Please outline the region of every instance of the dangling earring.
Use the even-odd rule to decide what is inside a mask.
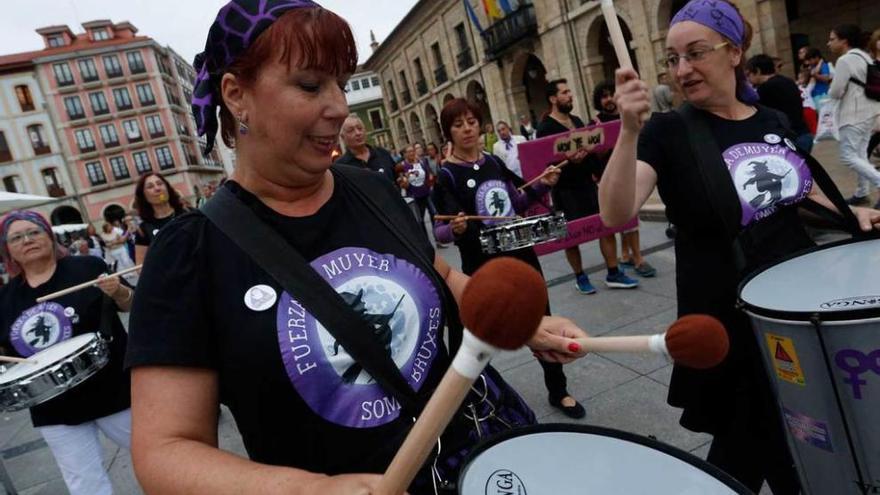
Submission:
[[[236,119],[238,120],[239,132],[241,135],[247,135],[249,131],[249,127],[247,123],[246,122],[246,117],[241,114],[240,114],[238,118]]]

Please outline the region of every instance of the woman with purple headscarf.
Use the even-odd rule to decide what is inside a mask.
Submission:
[[[162,228],[147,254],[132,315],[127,363],[132,369],[133,463],[139,480],[147,493],[274,494],[369,494],[395,453],[413,424],[405,390],[420,399],[431,395],[450,363],[445,339],[459,334],[456,303],[469,279],[439,258],[396,189],[378,173],[349,167],[333,167],[331,154],[348,111],[343,89],[358,63],[352,32],[344,19],[308,0],[234,0],[223,6],[210,30],[204,52],[196,58],[197,77],[192,104],[200,134],[207,135],[209,152],[217,131],[236,154],[236,172],[201,210],[183,214]],[[451,493],[464,454],[476,444],[475,427],[533,424],[534,414],[493,369],[488,369],[478,385],[498,407],[488,416],[477,415],[478,424],[459,415],[443,435],[442,450],[423,466],[410,489],[411,494]],[[218,205],[249,219],[246,226],[271,229],[267,236],[295,252],[288,257],[275,250],[265,256],[285,264],[301,256],[300,269],[315,271],[314,289],[335,290],[345,310],[368,326],[354,343],[342,343],[345,329],[328,319],[317,301],[299,302],[306,288],[292,288],[293,295],[240,245],[247,233],[226,233]],[[567,362],[584,354],[567,348],[582,331],[566,319],[548,317],[529,346],[547,359]],[[218,449],[219,403],[229,406],[247,451],[247,459]],[[365,371],[371,361],[386,362],[385,374]],[[385,388],[396,377],[401,386]]]
[[[129,374],[122,369],[126,342],[126,333],[116,312],[104,311],[103,297],[111,297],[118,311],[129,311],[134,290],[122,284],[117,277],[102,279],[97,285],[41,303],[36,302],[36,298],[97,278],[108,270],[104,260],[90,256],[67,256],[66,250],[58,244],[47,221],[40,214],[30,211],[13,211],[0,220],[0,252],[12,278],[0,291],[0,353],[26,358],[70,338],[99,330],[103,318],[111,318],[110,360],[105,367],[75,387],[54,398],[30,408],[32,424],[42,435],[56,459],[68,489],[72,495],[110,495],[112,487],[103,463],[99,431],[123,448],[130,448],[131,429]]]
[[[673,17],[666,41],[666,53],[660,62],[686,97],[686,103],[674,112],[654,114],[645,122],[642,116],[651,110],[648,87],[632,69],[617,70],[615,98],[622,117],[622,130],[600,185],[600,209],[604,223],[618,226],[636,215],[656,186],[666,206],[667,217],[678,229],[675,242],[678,314],[710,313],[725,323],[732,345],[726,361],[713,370],[701,371],[675,366],[668,399],[669,404],[683,409],[681,424],[691,430],[714,435],[707,460],[731,474],[757,493],[766,480],[775,493],[799,493],[799,484],[787,446],[778,411],[747,316],[736,308],[737,285],[752,269],[813,245],[797,210],[809,202],[838,214],[846,204],[830,180],[817,188],[804,152],[794,145],[794,138],[783,115],[757,104],[757,94],[747,81],[743,68],[753,31],[734,5],[723,0],[691,0]],[[852,209],[863,231],[880,228],[880,211]]]

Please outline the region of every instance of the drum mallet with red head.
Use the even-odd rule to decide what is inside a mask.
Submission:
[[[726,358],[729,348],[729,341],[727,333],[722,323],[715,318],[707,315],[694,314],[685,316],[675,321],[665,333],[653,335],[609,337],[593,337],[579,338],[576,343],[570,344],[569,351],[576,352],[582,350],[598,353],[653,353],[660,354],[672,359],[676,364],[697,369],[707,369],[718,365]]]
[[[376,493],[380,495],[398,495],[404,493],[426,460],[437,440],[463,401],[473,383],[494,355],[501,350],[514,350],[523,346],[535,333],[543,317],[548,298],[545,282],[536,270],[522,261],[504,257],[490,260],[472,276],[462,295],[461,312],[462,321],[468,329],[464,331],[463,341],[450,366],[415,424],[384,474]]]

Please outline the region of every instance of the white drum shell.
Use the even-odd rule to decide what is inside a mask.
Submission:
[[[775,392],[781,410],[790,448],[806,494],[847,494],[880,492],[880,430],[877,426],[880,415],[880,359],[858,376],[860,397],[856,397],[852,374],[838,366],[837,358],[841,351],[853,352],[866,357],[880,354],[880,240],[863,240],[828,245],[794,257],[754,274],[741,285],[740,300],[751,318],[766,370]],[[783,339],[794,348],[803,382],[779,377],[775,346],[768,343],[768,334],[776,343]],[[829,439],[827,443],[820,440],[825,434]]]
[[[109,360],[109,349],[106,341],[101,339],[94,333],[88,333],[71,338],[33,355],[29,359],[36,362],[0,366],[0,410],[10,412],[26,409],[49,400],[81,383],[105,366]]]

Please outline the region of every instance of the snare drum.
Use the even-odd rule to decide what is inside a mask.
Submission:
[[[714,494],[747,494],[751,492],[724,472],[692,455],[657,441],[629,433],[600,427],[562,424],[545,424],[509,431],[480,445],[471,453],[463,467],[458,488],[461,495],[495,495],[508,494],[525,495],[642,494],[649,493],[654,495],[673,494],[709,495]]]
[[[52,399],[89,378],[106,365],[109,360],[108,342],[94,332],[77,336],[58,343],[29,357],[32,362],[0,366],[0,410],[9,412],[25,409]]]
[[[563,239],[567,236],[567,223],[563,213],[544,214],[497,224],[483,229],[480,234],[480,242],[483,252],[487,254],[495,254],[499,252],[507,252],[527,247],[531,247],[541,243]]]
[[[880,489],[880,432],[876,425],[880,406],[880,239],[834,243],[792,257],[752,275],[741,284],[739,297],[741,304],[750,316],[761,348],[766,371],[773,386],[787,432],[789,446],[800,476],[804,494],[842,493],[873,493]]]

